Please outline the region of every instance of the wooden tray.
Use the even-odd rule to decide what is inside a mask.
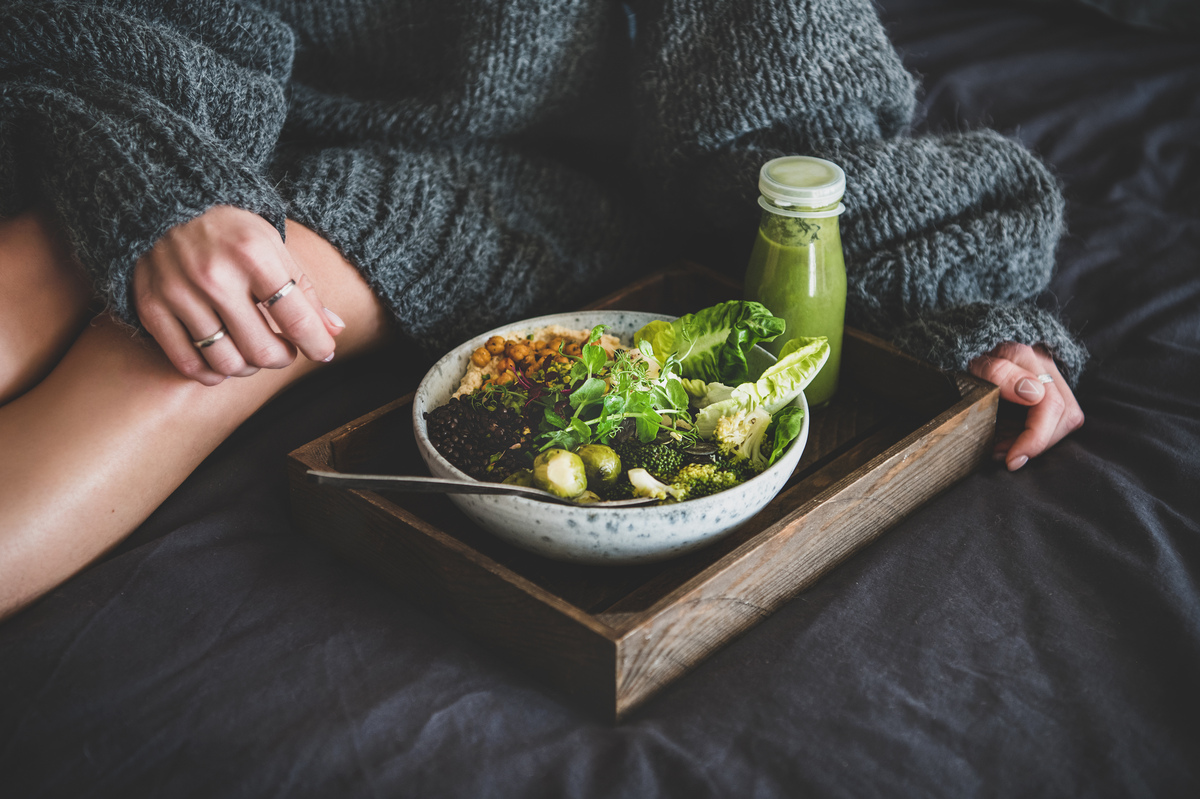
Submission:
[[[291,502],[296,525],[351,561],[380,576],[427,611],[510,656],[541,680],[608,718],[617,720],[818,579],[821,575],[940,492],[970,473],[991,451],[999,393],[996,388],[967,374],[947,374],[857,330],[846,330],[840,392],[825,408],[813,411],[807,450],[784,491],[750,522],[713,546],[665,563],[627,567],[566,565],[513,548],[478,528],[443,496],[354,491],[318,486],[305,479],[307,469],[379,473],[428,474],[413,441],[410,396],[402,397],[297,449],[288,456]],[[740,286],[714,272],[683,263],[634,284],[588,307],[652,311],[680,315],[740,295]]]

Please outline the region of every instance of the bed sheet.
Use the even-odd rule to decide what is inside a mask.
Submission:
[[[1200,50],[1191,36],[1137,31],[1075,4],[888,0],[882,14],[906,64],[923,79],[920,131],[957,130],[986,124],[1019,138],[1045,158],[1066,187],[1068,233],[1059,250],[1059,272],[1042,301],[1061,310],[1093,354],[1077,392],[1088,418],[1080,432],[1015,474],[987,466],[933,501],[617,726],[597,722],[299,535],[288,518],[284,457],[293,448],[399,395],[412,380],[375,362],[343,365],[285,395],[247,422],[118,550],[0,628],[0,793],[9,796],[251,796],[578,797],[971,796],[1200,796],[1200,102]]]

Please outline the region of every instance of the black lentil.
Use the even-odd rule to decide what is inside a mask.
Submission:
[[[532,462],[533,436],[529,427],[519,414],[502,405],[490,410],[457,397],[425,414],[428,434],[435,449],[455,466],[475,479],[498,481],[513,472],[530,466]]]

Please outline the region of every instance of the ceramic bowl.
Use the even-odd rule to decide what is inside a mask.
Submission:
[[[795,402],[806,411],[800,434],[782,458],[761,474],[736,487],[707,497],[671,504],[626,508],[558,505],[520,497],[464,494],[448,495],[451,501],[483,528],[515,546],[556,560],[593,564],[629,564],[650,562],[674,557],[716,541],[753,517],[781,490],[793,472],[805,448],[809,429],[808,406],[803,394]],[[493,335],[515,338],[554,323],[572,329],[590,329],[601,323],[628,345],[633,334],[651,320],[672,318],[650,313],[619,311],[589,311],[545,316],[509,324],[472,338],[445,355],[427,372],[416,392],[413,407],[414,428],[419,450],[432,475],[471,480],[435,450],[427,434],[425,413],[447,402],[460,383],[472,353]],[[749,358],[752,374],[758,374],[775,360],[767,351],[757,347]]]

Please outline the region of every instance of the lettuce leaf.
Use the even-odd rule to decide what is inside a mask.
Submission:
[[[773,415],[793,401],[818,373],[829,357],[829,346],[826,337],[795,339],[801,343],[792,346],[792,341],[784,348],[788,353],[766,370],[757,381],[742,383],[734,388],[728,398],[708,404],[700,409],[696,417],[696,429],[703,438],[712,438],[718,418],[741,411],[747,412],[760,407]]]
[[[784,320],[775,316],[761,303],[750,301],[729,301],[683,316],[669,324],[659,321],[649,323],[634,335],[635,344],[645,340],[652,348],[656,359],[661,365],[673,353],[681,362],[681,375],[685,378],[735,385],[748,381],[749,373],[747,354],[756,344],[772,340],[782,334],[785,328]]]
[[[766,433],[767,441],[771,446],[771,452],[766,457],[767,466],[774,464],[782,455],[792,441],[798,437],[803,424],[804,412],[803,408],[794,406],[787,406],[772,416],[771,426]]]

